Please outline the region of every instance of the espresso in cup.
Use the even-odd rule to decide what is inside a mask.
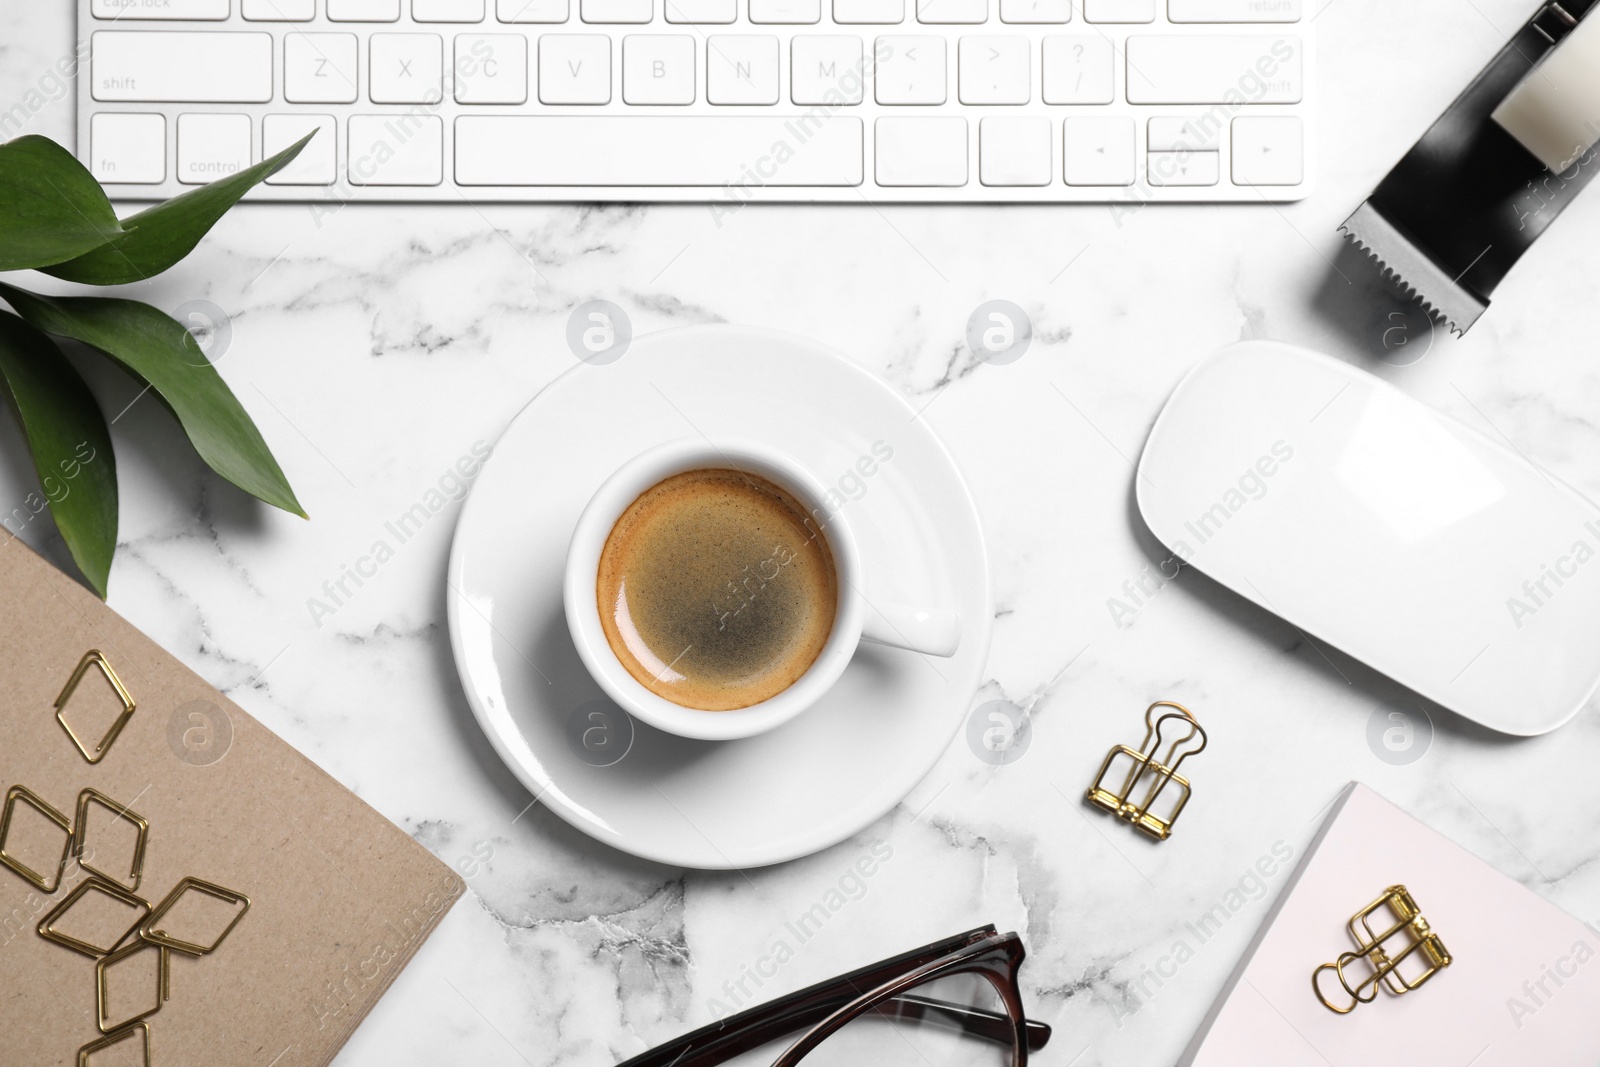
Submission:
[[[681,706],[709,711],[746,708],[780,694],[808,671],[828,641],[838,609],[838,576],[829,546],[801,503],[784,488],[758,475],[721,467],[676,473],[643,492],[617,519],[600,554],[596,590],[603,632],[616,659],[647,689]]]

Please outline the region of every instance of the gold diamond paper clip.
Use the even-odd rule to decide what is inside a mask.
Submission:
[[[135,701],[113,668],[99,650],[90,650],[79,663],[55,703],[56,718],[86,760],[92,765],[103,759],[136,709]],[[98,743],[91,749],[66,720],[65,713],[67,706],[82,680],[91,667],[97,667],[123,704],[123,711]]]
[[[1387,888],[1382,895],[1351,918],[1347,927],[1359,950],[1340,953],[1335,962],[1321,964],[1312,974],[1313,989],[1322,1004],[1337,1014],[1348,1014],[1359,1004],[1372,1002],[1377,996],[1380,986],[1397,996],[1412,992],[1453,962],[1453,958],[1427,922],[1407,888],[1397,884]],[[1342,1005],[1330,1000],[1319,983],[1326,971],[1333,971],[1350,1002]],[[1359,961],[1370,967],[1370,973],[1353,987],[1344,968]],[[1380,933],[1373,930],[1370,920],[1375,913],[1387,908],[1395,922]],[[1418,952],[1421,959],[1411,974],[1402,973],[1401,964]]]
[[[1109,751],[1085,797],[1090,803],[1129,822],[1157,840],[1165,840],[1191,795],[1191,784],[1176,771],[1184,759],[1203,750],[1207,743],[1207,736],[1191,712],[1180,704],[1159,700],[1149,706],[1145,714],[1147,732],[1138,750],[1120,744]],[[1170,784],[1176,787],[1176,798],[1164,816],[1151,811]],[[1172,742],[1165,756],[1157,759],[1164,735],[1171,726],[1183,731]],[[1114,771],[1125,764],[1126,772],[1119,786],[1113,790],[1107,783],[1114,780]],[[1157,717],[1156,711],[1163,708],[1174,709]]]
[[[184,877],[144,920],[139,929],[139,936],[146,941],[193,956],[202,956],[215,950],[250,909],[250,899],[243,894],[194,877]],[[185,941],[170,934],[156,926],[190,889],[240,908],[230,922],[208,946]]]
[[[52,894],[58,889],[72,847],[73,829],[66,816],[29,789],[19,784],[11,787],[7,792],[3,812],[0,816],[0,863],[13,870],[47,895]],[[53,879],[28,867],[16,857],[7,853],[5,847],[16,806],[19,801],[24,802],[54,823],[67,835],[67,842],[55,870]]]
[[[143,1067],[150,1067],[151,1059],[149,1025],[144,1022],[138,1022],[85,1045],[77,1053],[77,1067],[91,1067],[90,1060],[97,1053],[116,1047],[131,1037],[137,1035],[142,1036],[143,1059]],[[132,1067],[136,1067],[133,1061],[123,1057],[119,1062],[119,1067],[124,1063]]]
[[[100,959],[96,966],[97,992],[97,1024],[102,1034],[109,1034],[155,1014],[170,997],[170,957],[168,949],[136,938],[124,947]],[[125,960],[147,949],[158,953],[156,998],[153,1006],[144,1011],[117,1021],[108,1020],[109,985],[108,974],[110,969]]]
[[[41,937],[97,959],[116,950],[150,913],[150,905],[117,884],[92,876],[81,883],[39,923],[38,932]],[[54,924],[65,916],[79,900],[92,890],[134,909],[139,913],[133,923],[110,946],[99,946],[54,929]]]
[[[123,884],[123,877],[110,874],[92,865],[86,858],[89,804],[96,803],[109,810],[118,818],[133,824],[138,831],[128,877],[133,884],[122,886],[130,892],[136,891],[140,883],[150,823],[144,817],[95,789],[86,787],[79,795],[75,817],[75,829],[72,846],[72,854],[79,866],[90,873],[110,882]]]

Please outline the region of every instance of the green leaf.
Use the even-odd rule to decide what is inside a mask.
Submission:
[[[104,599],[117,536],[118,500],[114,456],[106,424],[93,394],[51,338],[13,315],[0,310],[0,388],[21,423],[32,454],[45,498],[49,501],[55,522],[80,570]],[[26,501],[22,506],[31,514],[35,509]]]
[[[0,294],[28,323],[48,333],[71,338],[106,353],[140,380],[149,385],[174,414],[202,459],[218,474],[259,499],[301,517],[306,517],[288,482],[254,423],[185,327],[161,311],[136,301],[112,298],[52,298],[28,293],[0,282]]]
[[[80,256],[49,266],[45,272],[65,280],[96,285],[116,285],[144,280],[164,272],[188,255],[211,228],[245,193],[292,161],[317,131],[313,131],[300,141],[259,164],[186,193],[123,220],[121,234]]]
[[[123,233],[108,198],[89,172],[65,149],[46,138],[31,134],[0,145],[0,272],[45,267],[78,258]]]

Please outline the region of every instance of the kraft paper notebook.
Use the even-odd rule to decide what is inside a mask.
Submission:
[[[1485,863],[1357,782],[1351,784],[1332,810],[1178,1067],[1366,1067],[1378,1063],[1433,1067],[1593,1067],[1600,1052],[1600,938],[1593,929]],[[1407,887],[1432,931],[1448,950],[1451,962],[1418,987],[1397,997],[1385,991],[1345,1015],[1336,1015],[1316,999],[1310,980],[1315,967],[1357,947],[1346,927],[1352,916],[1397,882]],[[1379,933],[1390,924],[1385,911],[1372,921]]]
[[[327,1064],[465,888],[453,871],[76,584],[13,538],[0,549],[0,780],[12,815],[0,848],[0,1065],[66,1067],[117,1023],[158,1003],[163,968],[169,997],[128,1038],[89,1057],[93,1065],[250,1065],[284,1067]],[[61,712],[77,739],[58,721],[56,702],[90,649],[102,652],[105,666],[89,662]],[[168,910],[150,920],[148,942],[130,926],[180,887]],[[47,940],[38,929],[76,890],[81,895],[51,925],[59,940]],[[72,859],[70,833],[84,827],[83,862]],[[99,990],[97,969],[123,938]]]

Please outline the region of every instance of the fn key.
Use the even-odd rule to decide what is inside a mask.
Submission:
[[[92,116],[90,128],[90,169],[95,179],[106,184],[160,184],[166,178],[166,120],[162,114],[100,113]]]

